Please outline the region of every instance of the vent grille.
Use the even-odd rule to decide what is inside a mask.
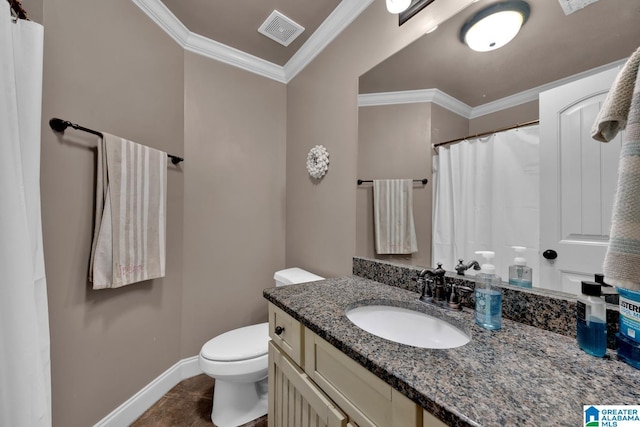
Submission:
[[[304,27],[301,26],[294,21],[279,12],[274,10],[257,31],[284,46],[288,46],[292,42],[304,31]]]
[[[565,15],[569,15],[599,0],[559,0],[559,2],[565,14]]]

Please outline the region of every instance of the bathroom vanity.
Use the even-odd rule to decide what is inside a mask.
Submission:
[[[275,305],[269,304],[270,336],[272,340],[269,346],[269,426],[416,426],[430,426],[437,427],[446,425],[427,413],[423,416],[421,407],[355,362]]]
[[[573,338],[505,319],[501,331],[487,331],[475,325],[472,310],[448,311],[419,302],[417,293],[356,276],[351,276],[286,287],[265,289],[264,295],[269,301],[269,322],[271,342],[269,346],[269,426],[317,426],[488,426],[581,425],[584,405],[636,405],[640,400],[640,371],[620,362],[610,349],[606,359],[594,358],[582,352]],[[344,314],[349,308],[370,304],[382,304],[408,308],[438,317],[470,335],[472,341],[461,347],[450,349],[426,349],[399,344],[368,333],[354,325]]]

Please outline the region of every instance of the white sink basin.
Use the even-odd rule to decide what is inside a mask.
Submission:
[[[404,308],[384,305],[367,305],[348,309],[346,314],[350,321],[362,329],[372,334],[388,340],[421,348],[442,349],[459,347],[469,342],[470,338],[465,332],[438,318],[416,311]]]

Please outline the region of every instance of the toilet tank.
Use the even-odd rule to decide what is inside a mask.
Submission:
[[[325,280],[323,277],[319,276],[300,268],[295,267],[281,270],[275,272],[274,277],[276,283],[276,287],[281,286],[303,283],[321,280]]]

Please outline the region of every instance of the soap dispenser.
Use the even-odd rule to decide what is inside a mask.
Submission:
[[[491,260],[496,254],[491,251],[476,251],[475,253],[485,258],[485,263],[482,264],[480,273],[476,275],[475,300],[475,319],[477,324],[486,329],[493,330],[501,329],[502,323],[502,294],[500,288],[495,286],[501,282],[500,277],[495,274],[495,266],[491,264]]]
[[[524,257],[524,253],[527,247],[517,246],[512,246],[516,253],[516,256],[514,260],[514,264],[509,267],[509,284],[521,287],[528,288],[532,288],[532,268],[526,265],[526,260]]]
[[[577,309],[576,313],[577,325],[577,339],[579,347],[587,353],[597,357],[602,357],[606,354],[607,339],[606,316],[606,302],[602,297],[601,284],[589,281],[582,281],[581,286],[582,293],[577,300]]]

